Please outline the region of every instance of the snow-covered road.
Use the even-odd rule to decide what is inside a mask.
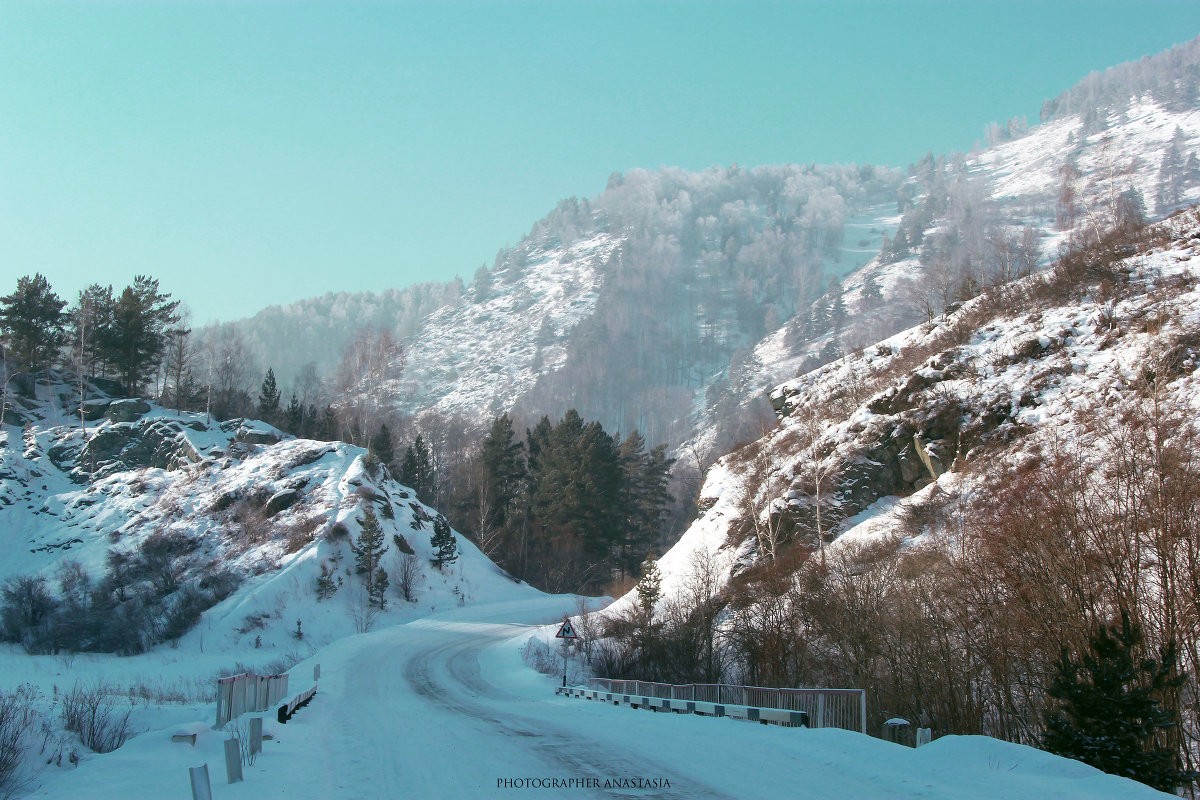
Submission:
[[[91,759],[77,770],[53,776],[34,796],[60,798],[188,798],[187,767],[206,761],[211,766],[214,798],[278,798],[326,800],[390,800],[394,798],[562,797],[615,798],[734,798],[802,796],[820,798],[1114,798],[1166,797],[1145,787],[1038,751],[982,737],[946,737],[916,751],[846,731],[793,729],[687,715],[662,714],[555,696],[553,681],[522,664],[517,647],[534,626],[557,622],[573,605],[572,598],[542,597],[461,608],[337,642],[292,670],[295,691],[316,662],[322,665],[319,695],[286,725],[266,724],[275,736],[239,785],[225,785],[220,732],[203,733],[195,748],[170,742],[170,729],[148,731],[113,754]]]

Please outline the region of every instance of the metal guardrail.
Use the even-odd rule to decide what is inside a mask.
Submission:
[[[810,727],[833,727],[866,733],[866,694],[864,689],[774,688],[719,684],[675,684],[602,678],[591,678],[592,685],[612,694],[683,701],[777,709],[807,713]]]
[[[221,729],[229,720],[234,719],[247,712],[263,712],[288,694],[288,674],[263,676],[245,673],[218,679],[216,722],[215,729]]]

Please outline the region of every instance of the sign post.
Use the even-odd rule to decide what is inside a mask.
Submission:
[[[565,689],[567,678],[567,661],[568,647],[572,642],[578,638],[569,619],[565,619],[562,625],[556,634],[556,638],[563,640],[563,680],[562,685]]]

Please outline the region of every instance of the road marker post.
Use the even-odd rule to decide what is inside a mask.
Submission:
[[[569,618],[563,620],[563,623],[554,637],[563,640],[562,651],[563,649],[563,678],[562,685],[564,689],[567,684],[567,668],[568,648],[578,637],[574,630]]]

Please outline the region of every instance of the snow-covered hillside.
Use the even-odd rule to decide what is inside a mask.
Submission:
[[[201,414],[173,412],[137,399],[113,398],[92,384],[85,405],[86,429],[78,420],[72,384],[53,380],[36,385],[36,397],[9,394],[8,423],[0,434],[0,532],[7,555],[0,565],[0,579],[41,575],[56,592],[66,562],[77,564],[94,584],[128,575],[130,587],[108,586],[124,592],[143,582],[153,583],[154,610],[165,615],[180,614],[179,626],[223,653],[260,643],[283,647],[295,633],[298,617],[310,644],[355,632],[349,599],[362,593],[350,546],[359,533],[365,506],[372,505],[383,529],[388,550],[382,565],[391,572],[399,565],[401,544],[415,553],[424,577],[411,604],[394,595],[380,622],[510,589],[515,584],[464,538],[455,535],[460,558],[442,571],[431,567],[431,534],[437,515],[358,448],[339,442],[321,442],[289,438],[264,423],[239,419],[217,424]],[[122,641],[120,648],[134,653],[164,637],[145,631],[138,641]],[[317,580],[325,574],[333,584],[317,602]]]
[[[679,591],[698,552],[713,554],[724,576],[745,567],[761,554],[763,542],[746,516],[755,517],[758,531],[814,543],[818,502],[831,548],[907,528],[903,517],[933,495],[957,485],[972,462],[986,454],[1014,465],[1049,437],[1086,442],[1084,430],[1097,416],[1116,417],[1144,400],[1148,376],[1159,375],[1159,401],[1174,408],[1200,411],[1200,215],[1191,209],[1153,227],[1145,249],[1112,266],[1126,288],[1115,294],[1053,295],[1050,274],[1034,275],[998,294],[977,298],[949,315],[908,330],[776,387],[771,397],[781,416],[779,428],[722,460],[709,471],[701,495],[702,515],[660,561],[665,597]],[[817,499],[814,480],[823,475],[824,496]],[[632,593],[613,607],[617,610],[633,602]]]
[[[1185,182],[1177,204],[1165,209],[1155,207],[1164,152],[1181,132],[1184,153],[1200,150],[1200,108],[1168,108],[1148,96],[1134,99],[1107,118],[1101,130],[1078,114],[1067,114],[1034,127],[1021,136],[962,157],[960,179],[974,184],[975,213],[991,215],[998,230],[1022,232],[1027,225],[1035,235],[1037,257],[1042,266],[1053,260],[1069,231],[1060,228],[1059,205],[1068,163],[1074,169],[1069,180],[1078,216],[1074,226],[1105,225],[1122,195],[1132,189],[1144,201],[1148,215],[1165,214],[1177,206],[1200,201],[1200,178]],[[759,394],[828,358],[830,344],[835,355],[867,346],[920,318],[929,309],[932,279],[916,253],[900,258],[880,258],[876,248],[874,257],[843,280],[844,301],[849,313],[844,329],[817,337],[798,348],[790,345],[788,326],[767,335],[755,346],[749,369],[739,379],[744,410],[755,404]],[[695,438],[684,447],[710,452],[714,433],[709,412],[699,412]],[[901,216],[886,208],[871,227],[893,233]],[[868,280],[877,286],[883,299],[873,305],[863,296]],[[934,216],[926,235],[935,235],[946,220]],[[907,185],[915,187],[918,180],[910,178]]]
[[[447,416],[458,415],[477,424],[511,410],[514,400],[530,392],[540,375],[557,370],[566,361],[566,342],[573,328],[594,311],[602,266],[618,245],[618,239],[602,233],[583,240],[532,251],[521,273],[497,275],[487,287],[477,286],[475,301],[441,309],[428,317],[420,332],[409,342],[399,393],[403,410],[413,414],[431,411]]]

